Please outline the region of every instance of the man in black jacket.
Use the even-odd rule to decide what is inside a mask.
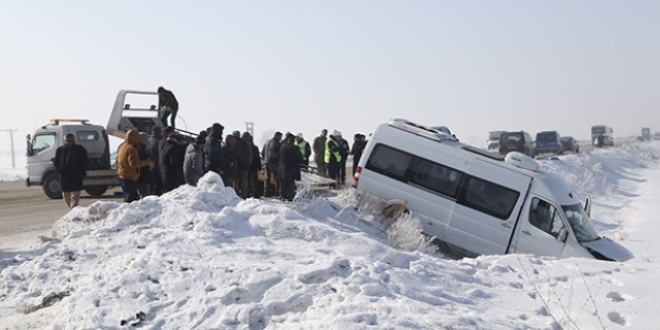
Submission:
[[[339,171],[338,175],[340,184],[343,185],[345,184],[346,174],[346,163],[350,150],[348,143],[340,134],[338,138],[339,148],[339,153],[341,157],[341,161],[339,163],[339,168],[338,166]]]
[[[295,137],[292,135],[288,135],[286,139],[282,144],[279,151],[279,173],[278,177],[280,178],[281,186],[281,200],[292,201],[296,193],[295,180],[301,180],[300,167],[303,158],[299,147],[295,145]]]
[[[261,170],[262,166],[259,150],[257,146],[253,144],[253,138],[251,134],[247,132],[243,132],[242,139],[248,142],[252,150],[252,160],[250,166],[248,170],[248,185],[249,197],[260,198],[262,189],[258,184],[259,183],[258,176],[258,171]]]
[[[160,159],[161,171],[163,182],[163,192],[165,193],[173,190],[185,183],[185,180],[183,170],[183,166],[185,155],[185,150],[187,146],[182,135],[174,134],[167,138],[166,146],[161,151]]]
[[[235,139],[233,150],[236,161],[237,168],[236,171],[236,176],[234,182],[234,189],[239,196],[244,199],[248,199],[248,171],[250,167],[253,155],[252,154],[252,148],[249,142],[241,138],[239,130],[232,133]]]
[[[75,136],[70,133],[65,136],[65,144],[56,150],[56,156],[52,160],[55,168],[60,175],[61,189],[65,204],[71,209],[79,204],[80,193],[83,188],[83,178],[86,174],[85,170],[88,164],[88,157],[86,149],[83,146],[75,144]]]
[[[278,175],[279,157],[280,142],[282,138],[282,132],[276,132],[273,137],[264,146],[262,150],[262,158],[266,168],[266,179],[264,187],[264,194],[266,197],[273,196],[280,196],[280,191]]]
[[[151,170],[151,194],[159,196],[162,195],[163,186],[162,185],[163,183],[160,171],[160,167],[159,160],[160,156],[159,149],[160,142],[162,138],[162,128],[156,125],[153,129],[153,133],[149,140],[149,145],[148,152],[149,160],[153,162],[155,166]]]
[[[205,145],[203,150],[204,152],[204,164],[205,172],[212,171],[221,176],[222,170],[222,136],[224,128],[220,123],[214,123],[211,128],[208,136],[207,136]]]
[[[164,125],[162,126],[167,126],[167,117],[171,115],[170,119],[171,127],[175,129],[175,120],[178,109],[178,102],[176,98],[172,92],[165,89],[162,86],[158,88],[159,102],[158,108],[159,110],[159,117]]]
[[[233,187],[233,183],[237,172],[236,159],[234,154],[233,147],[235,143],[235,137],[232,135],[227,135],[226,138],[225,143],[222,147],[222,172],[221,176],[226,187]]]
[[[363,134],[357,133],[354,136],[354,142],[351,151],[351,155],[353,155],[353,165],[352,172],[353,176],[355,175],[359,161],[360,161],[363,151],[366,145],[365,138],[366,138]]]

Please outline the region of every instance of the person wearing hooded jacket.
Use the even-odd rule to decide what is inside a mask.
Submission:
[[[161,168],[161,172],[163,180],[163,192],[165,193],[173,190],[185,183],[183,168],[186,147],[185,142],[182,136],[178,134],[175,134],[168,137],[166,145],[163,150],[160,158]]]
[[[220,175],[222,174],[222,135],[224,127],[218,123],[214,123],[212,126],[208,135],[206,138],[206,142],[203,149],[204,153],[204,164],[205,172],[212,171]]]
[[[295,196],[295,181],[301,179],[300,166],[303,159],[299,146],[295,145],[295,138],[293,135],[289,135],[281,145],[279,152],[279,169],[278,178],[280,179],[281,189],[281,200],[292,201]]]
[[[226,187],[233,187],[233,183],[237,172],[236,159],[234,154],[233,147],[235,143],[235,137],[232,135],[227,135],[226,138],[225,143],[222,147],[222,172],[221,176]]]
[[[140,174],[137,181],[138,183],[138,193],[140,198],[143,198],[147,196],[152,194],[152,182],[153,178],[152,171],[148,164],[140,168]],[[146,159],[151,160],[149,156],[149,134],[142,132],[140,133],[141,139],[138,150],[140,156],[140,160]]]
[[[234,182],[234,189],[239,196],[244,199],[248,199],[248,170],[249,170],[253,155],[251,146],[249,142],[241,138],[239,131],[235,131],[231,134],[234,136],[235,140],[234,144],[232,148],[236,161],[236,176]]]
[[[139,146],[141,139],[140,133],[134,130],[129,130],[126,135],[125,141],[119,149],[117,156],[117,160],[119,181],[123,191],[124,202],[131,202],[139,199],[137,192],[137,181],[140,175],[140,168],[146,165],[153,167],[154,163],[147,159],[140,161]]]
[[[186,183],[193,186],[197,186],[198,181],[204,174],[204,170],[203,149],[206,142],[206,138],[205,134],[201,134],[196,138],[195,143],[189,144],[186,151],[183,170]]]
[[[86,149],[81,145],[75,144],[75,137],[71,132],[65,135],[65,144],[56,149],[56,155],[52,160],[54,166],[56,170],[60,175],[60,185],[64,201],[70,210],[79,204],[80,192],[83,188],[83,179],[86,174],[86,168],[88,164],[88,155]]]

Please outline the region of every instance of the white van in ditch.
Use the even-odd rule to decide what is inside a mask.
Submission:
[[[435,237],[467,256],[490,254],[527,253],[541,256],[572,257],[584,257],[615,261],[624,261],[634,257],[627,249],[611,240],[598,235],[589,218],[590,202],[588,198],[584,209],[569,187],[560,177],[541,171],[538,163],[521,153],[513,152],[504,157],[459,142],[450,135],[400,119],[379,126],[371,137],[360,161],[354,180],[358,200],[385,208],[394,205],[404,207],[421,221],[424,233]]]

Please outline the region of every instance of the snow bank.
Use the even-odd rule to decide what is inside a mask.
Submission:
[[[566,178],[580,196],[594,196],[594,216],[599,230],[643,257],[622,264],[595,260],[539,258],[525,255],[489,256],[455,261],[429,249],[419,235],[395,228],[388,232],[368,210],[356,212],[350,190],[342,190],[334,197],[305,199],[290,203],[238,198],[213,172],[203,177],[198,188],[184,186],[159,198],[154,196],[131,204],[100,202],[74,209],[54,225],[52,238],[43,238],[42,249],[4,257],[0,264],[0,320],[9,328],[114,328],[134,324],[146,329],[214,328],[227,329],[420,329],[441,328],[462,329],[559,328],[572,329],[632,327],[653,328],[657,323],[653,309],[660,295],[657,257],[660,253],[654,237],[660,226],[653,218],[639,218],[660,211],[656,205],[660,194],[659,145],[651,144],[636,147],[614,148],[542,161],[543,168]],[[641,197],[657,199],[654,205]]]

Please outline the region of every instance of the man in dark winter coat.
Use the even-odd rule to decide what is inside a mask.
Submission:
[[[160,156],[159,150],[160,142],[162,139],[162,128],[156,125],[153,129],[153,133],[149,140],[148,155],[149,153],[149,160],[153,162],[155,165],[151,170],[151,194],[159,196],[162,195],[162,178],[160,172],[159,156]]]
[[[360,161],[363,151],[366,145],[365,138],[367,138],[363,135],[359,133],[358,133],[354,135],[354,142],[351,151],[351,155],[353,155],[353,161],[352,174],[355,175],[359,161]]]
[[[160,160],[160,156],[167,143],[167,141],[168,137],[176,133],[173,128],[168,126],[163,129],[162,133],[162,137],[160,141],[158,146],[159,152],[158,151],[159,158]]]
[[[257,146],[253,144],[253,139],[252,135],[247,132],[243,132],[242,139],[248,142],[252,150],[252,158],[250,166],[248,170],[248,197],[260,198],[261,196],[260,192],[261,190],[258,185],[259,182],[258,177],[258,171],[261,170],[262,165],[259,150]]]
[[[295,196],[295,180],[301,180],[300,165],[302,161],[302,155],[299,147],[295,145],[295,137],[290,134],[282,144],[279,151],[279,169],[278,177],[280,178],[281,190],[281,199],[283,200],[292,201]]]
[[[163,126],[167,126],[167,117],[171,115],[170,119],[171,127],[175,129],[175,120],[178,110],[179,105],[177,99],[171,91],[164,89],[162,86],[158,88],[159,102],[158,108],[160,112],[159,111],[159,116],[163,124]]]
[[[140,198],[143,198],[147,196],[152,194],[152,188],[151,190],[153,176],[149,165],[146,165],[140,168],[140,174],[137,180],[137,190]],[[140,133],[141,141],[138,145],[139,160],[150,160],[148,150],[150,146],[149,143],[149,134],[142,132]]]
[[[224,127],[218,123],[214,123],[211,128],[204,147],[204,167],[206,172],[212,171],[220,175],[222,172],[222,136]]]
[[[340,132],[336,130],[327,138],[326,143],[324,162],[325,162],[328,172],[329,177],[338,181],[336,182],[340,184],[339,177],[339,163],[341,162],[342,158],[339,151],[340,149],[338,140],[341,136]]]
[[[160,158],[161,172],[163,180],[163,192],[165,193],[173,190],[185,183],[183,169],[183,165],[185,156],[186,144],[182,136],[178,134],[175,134],[168,137],[166,147],[161,151],[162,153]]]
[[[88,157],[86,149],[83,146],[75,144],[75,136],[70,133],[65,136],[65,145],[57,148],[55,158],[52,159],[56,171],[60,174],[61,190],[66,205],[71,209],[79,204],[80,193],[83,188],[83,178],[86,174],[85,170],[88,164]]]
[[[235,131],[231,134],[234,136],[235,140],[233,148],[234,155],[236,159],[237,171],[234,183],[234,189],[239,196],[244,199],[248,198],[248,171],[250,167],[253,155],[251,146],[249,142],[241,138],[239,131]]]
[[[346,174],[346,161],[350,152],[350,148],[348,142],[340,135],[338,138],[339,148],[339,152],[341,157],[341,161],[339,163],[339,174],[338,172],[339,179],[339,183],[343,185],[345,184]]]
[[[279,196],[280,192],[279,182],[278,178],[279,154],[280,142],[282,138],[282,132],[276,132],[273,137],[264,146],[262,150],[262,158],[266,168],[266,181],[264,187],[264,194],[266,197],[271,196]]]
[[[227,135],[225,143],[222,147],[222,171],[221,175],[223,182],[226,187],[233,187],[233,183],[237,172],[236,159],[233,151],[233,147],[235,143],[235,137],[232,135]]]

